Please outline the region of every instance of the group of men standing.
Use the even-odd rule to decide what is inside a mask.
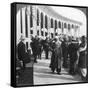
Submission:
[[[83,36],[81,39],[75,39],[74,37],[68,37],[64,36],[63,38],[59,37],[58,36],[52,39],[48,38],[48,37],[44,40],[40,38],[37,37],[39,36],[34,36],[36,37],[32,37],[31,40],[30,46],[32,50],[34,59],[34,62],[37,63],[37,58],[41,59],[42,53],[44,50],[45,54],[45,59],[48,59],[49,57],[49,52],[51,52],[51,62],[49,67],[50,67],[53,73],[54,73],[56,69],[57,74],[61,74],[61,69],[62,65],[64,68],[68,68],[69,70],[69,74],[73,74],[72,75],[76,74],[78,65],[81,71],[84,67],[84,70],[86,73],[85,68],[87,67],[86,62],[86,56],[87,46],[85,37]],[[29,55],[26,53],[25,48],[25,44],[23,43],[24,39],[21,39],[21,40],[18,45],[18,58],[24,61],[24,63],[26,58],[26,60],[28,59],[29,61]],[[79,40],[81,41],[81,43],[80,45]],[[85,75],[84,75],[85,77],[87,76]],[[25,63],[24,66],[25,68]],[[62,64],[63,61],[63,65]]]
[[[62,74],[60,73],[61,71],[61,67],[69,69],[68,70],[69,74],[74,75],[78,74],[79,73],[84,81],[85,80],[87,79],[87,65],[88,67],[87,62],[87,44],[86,37],[84,36],[81,37],[76,39],[77,38],[71,37],[65,37],[67,36],[63,37],[63,39],[59,37],[54,39],[53,41],[52,39],[52,44],[51,51],[52,51],[51,62],[50,67],[53,73],[55,70],[56,69],[57,74]]]
[[[41,59],[41,55],[44,50],[45,55],[45,59],[49,59],[49,53],[51,45],[50,46],[51,42],[51,39],[50,38],[46,38],[45,40],[37,37],[36,35],[35,39],[33,36],[31,40],[33,41],[30,43],[30,45],[31,46],[33,53],[33,55],[36,57],[35,59],[35,62],[37,62],[36,58],[40,58],[38,59]]]

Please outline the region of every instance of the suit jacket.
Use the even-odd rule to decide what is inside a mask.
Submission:
[[[18,57],[20,60],[24,60],[22,59],[24,58],[26,53],[25,50],[25,45],[21,40],[18,45]]]
[[[69,46],[68,50],[69,54],[73,61],[74,59],[74,61],[77,60],[77,56],[78,58],[77,53],[78,47],[78,43],[72,42]]]

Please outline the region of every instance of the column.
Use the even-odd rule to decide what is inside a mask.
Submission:
[[[28,28],[28,37],[30,40],[30,7],[28,7],[27,10],[27,16]]]
[[[39,36],[41,36],[41,12],[39,12]]]
[[[30,35],[32,30],[32,32],[34,32],[33,27],[33,17],[32,6],[30,4]]]
[[[21,10],[23,9],[21,9],[17,12],[16,19],[16,26],[17,32],[16,33],[17,37],[16,38],[17,42],[16,43],[18,44],[20,40],[21,34],[22,34],[21,32],[22,28],[21,30],[22,26],[22,24],[21,26],[22,22],[21,18],[22,20],[21,16],[22,12]]]
[[[32,6],[32,10],[33,14],[32,12],[33,16],[33,26],[34,36],[38,35],[37,34],[37,13],[36,6]]]
[[[25,34],[26,28],[25,29],[26,25],[25,20],[26,20],[25,16],[25,12],[26,8],[22,8],[22,25],[23,23],[22,28],[23,35],[25,38]]]
[[[49,27],[49,17],[47,15],[47,31],[49,36],[49,29],[48,31]]]
[[[28,26],[27,29],[28,27],[28,48],[30,48],[31,37],[30,32],[30,7],[27,7],[27,20],[28,24],[27,22]]]
[[[48,31],[46,31],[50,34],[48,34],[50,38],[51,31],[50,33],[50,25],[51,27],[50,22],[50,17],[48,17]]]
[[[78,28],[74,27],[74,36],[77,37],[77,29]]]

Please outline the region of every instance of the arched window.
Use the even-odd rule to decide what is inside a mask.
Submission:
[[[47,22],[48,24],[47,20],[47,16],[45,14],[45,28],[47,28]]]
[[[72,28],[74,28],[74,25],[72,23]]]
[[[30,27],[33,27],[33,17],[32,6],[30,6]]]
[[[61,22],[59,20],[58,24],[59,22],[59,28],[61,28]]]
[[[64,24],[64,28],[67,28],[67,24],[65,22]]]
[[[57,29],[57,20],[55,20],[55,29]]]
[[[43,28],[43,13],[41,13],[41,28]]]
[[[37,25],[39,25],[39,10],[37,8]]]
[[[51,28],[53,28],[53,19],[51,17]]]
[[[70,30],[70,24],[68,24],[68,30]]]

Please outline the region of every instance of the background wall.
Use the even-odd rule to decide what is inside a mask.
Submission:
[[[90,0],[1,0],[0,5],[0,12],[1,10],[0,15],[0,90],[11,90],[14,88],[10,87],[10,3],[15,2],[22,2],[20,1],[26,2],[39,3],[52,4],[50,3],[54,4],[69,5],[87,6],[89,7],[89,11],[90,9],[90,2],[89,2]],[[28,90],[26,89],[31,90],[29,89],[38,90],[36,89],[40,90],[44,89],[44,90],[48,89],[49,90],[49,89],[56,90],[73,90],[71,89],[76,90],[80,89],[85,90],[89,90],[90,86],[90,82],[89,84],[78,84],[68,85],[52,86],[36,87],[20,88],[18,89],[22,89],[24,90],[24,89]],[[88,35],[89,33],[90,32],[89,29],[88,27]],[[88,40],[90,37],[90,35],[89,35],[88,36]],[[89,17],[90,15],[90,11],[88,15]],[[89,68],[90,70],[90,66],[89,64]],[[90,60],[89,63],[90,65]],[[89,45],[88,46],[90,45],[88,42]],[[89,24],[89,21],[88,22]],[[89,79],[90,81],[90,78]]]

